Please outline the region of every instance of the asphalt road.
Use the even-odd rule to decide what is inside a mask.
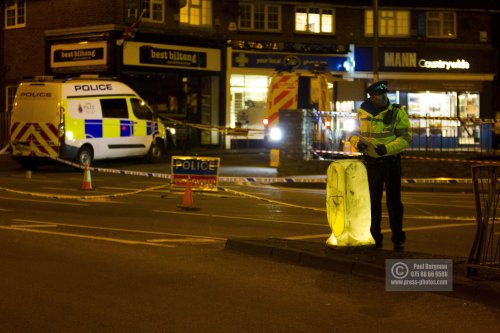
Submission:
[[[497,332],[500,327],[500,311],[479,304],[437,294],[385,292],[383,285],[366,279],[290,265],[222,251],[221,244],[178,244],[173,248],[123,244],[89,239],[0,230],[0,312],[2,319],[2,332],[219,332],[441,332],[445,330],[456,332],[471,332],[479,329],[484,332]]]
[[[136,331],[167,332],[171,331],[232,332],[374,332],[440,332],[446,329],[461,333],[477,330],[496,332],[500,327],[500,310],[475,303],[432,293],[385,292],[382,284],[362,278],[290,265],[223,251],[225,239],[233,237],[273,237],[303,239],[324,242],[329,232],[324,210],[325,194],[323,189],[282,188],[268,185],[222,184],[235,192],[193,194],[198,211],[179,210],[184,193],[170,190],[164,180],[113,174],[92,173],[93,191],[81,191],[82,172],[59,166],[44,167],[28,176],[24,171],[8,163],[1,163],[0,171],[0,276],[2,332],[41,332]],[[475,228],[471,218],[474,213],[471,193],[405,193],[409,250],[445,251],[462,256],[467,254]],[[149,165],[121,160],[101,166],[143,170]],[[156,164],[154,168],[169,168]]]

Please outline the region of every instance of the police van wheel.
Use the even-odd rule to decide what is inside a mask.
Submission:
[[[80,149],[77,156],[77,163],[81,165],[86,165],[87,162],[90,166],[92,164],[93,158],[93,151],[91,147],[87,146],[84,146],[80,148]]]
[[[151,145],[147,158],[150,163],[154,163],[160,161],[163,155],[163,151],[162,144],[159,140],[155,140]]]

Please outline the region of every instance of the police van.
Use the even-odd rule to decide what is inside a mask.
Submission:
[[[317,73],[306,71],[296,71],[294,72],[277,72],[272,75],[269,86],[265,111],[265,117],[263,120],[265,141],[267,145],[272,147],[274,143],[282,141],[284,129],[279,126],[279,110],[291,110],[314,109],[324,111],[331,111],[331,94],[326,73]]]
[[[42,77],[20,83],[17,90],[11,116],[10,139],[13,159],[17,160],[23,168],[35,168],[43,157],[57,157],[83,164],[90,163],[95,160],[134,156],[145,156],[152,162],[159,161],[168,143],[165,126],[155,118],[152,109],[129,87],[120,81],[96,79],[67,79],[61,80]]]

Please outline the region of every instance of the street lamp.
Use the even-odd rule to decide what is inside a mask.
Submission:
[[[378,15],[379,17],[378,8],[378,0],[373,0],[373,56],[373,81],[375,82],[379,81],[379,57],[378,46],[379,28]]]

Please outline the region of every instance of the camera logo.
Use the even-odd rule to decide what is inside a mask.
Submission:
[[[403,279],[407,277],[409,273],[409,269],[407,265],[405,263],[401,262],[397,262],[393,264],[391,268],[391,273],[394,278],[399,279]]]

